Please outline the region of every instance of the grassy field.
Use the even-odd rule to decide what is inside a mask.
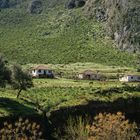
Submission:
[[[121,82],[120,83],[117,79],[113,79],[105,81],[96,81],[82,80],[78,80],[62,78],[59,78],[55,79],[35,79],[33,80],[34,84],[34,87],[26,91],[22,91],[22,92],[19,99],[16,99],[16,97],[17,91],[15,91],[7,87],[7,89],[0,89],[0,115],[1,117],[5,116],[14,115],[27,115],[39,113],[38,111],[37,113],[37,105],[38,105],[44,110],[47,112],[52,112],[50,111],[56,110],[62,107],[68,107],[77,105],[86,104],[90,101],[92,100],[99,101],[107,101],[105,102],[113,101],[121,97],[123,98],[134,97],[132,96],[139,97],[140,95],[140,90],[136,87],[140,84],[138,83],[129,83],[125,84]],[[76,73],[77,72],[87,69],[89,67],[90,69],[99,70],[99,71],[104,73],[105,74],[111,75],[118,74],[118,70],[121,74],[123,72],[121,71],[133,72],[137,71],[135,69],[131,68],[124,67],[124,68],[108,66],[103,67],[103,65],[102,65],[90,63],[85,64],[79,63],[78,64],[64,65],[52,65],[50,64],[49,66],[54,69],[58,68],[62,70],[66,73],[70,72],[70,70],[75,69]],[[25,68],[29,68],[29,65],[26,65]]]
[[[114,78],[114,79],[118,79],[118,75],[125,74],[139,74],[135,68],[134,67],[118,66],[110,66],[97,63],[91,63],[87,62],[89,63],[78,63],[62,64],[46,64],[46,66],[53,70],[54,70],[54,71],[56,75],[56,78],[58,74],[62,72],[62,76],[65,78],[71,78],[75,77],[78,73],[80,73],[86,70],[93,70],[94,72],[105,76],[109,79]],[[38,66],[38,64],[29,64],[22,66],[26,69],[30,69],[31,67]]]
[[[120,51],[115,48],[115,44],[108,38],[105,36],[105,32],[101,23],[97,22],[94,20],[89,20],[84,14],[81,8],[70,10],[64,8],[65,0],[61,0],[57,1],[53,0],[47,0],[43,1],[44,9],[42,13],[38,15],[32,15],[27,12],[28,1],[24,1],[21,5],[8,9],[2,9],[0,13],[0,52],[5,54],[8,59],[22,64],[35,63],[56,63],[54,64],[63,63],[87,62],[102,63],[100,64],[127,66],[135,66],[137,59],[136,55]]]
[[[118,81],[114,82],[115,81],[105,81],[107,82],[93,81],[93,82],[85,80],[86,81],[78,81],[67,79],[34,79],[34,85],[36,86],[26,91],[23,91],[20,96],[20,99],[16,99],[16,91],[14,91],[10,89],[1,89],[0,92],[0,116],[2,117],[12,115],[29,115],[39,113],[38,111],[37,113],[37,105],[38,105],[46,112],[50,112],[58,109],[62,107],[67,107],[84,104],[89,103],[87,102],[91,100],[100,101],[107,101],[105,102],[113,101],[121,97],[123,98],[134,97],[132,96],[139,97],[140,95],[139,88],[135,88],[137,87],[139,83],[130,83],[126,85]],[[117,89],[114,92],[113,89]],[[125,88],[129,86],[130,88]]]

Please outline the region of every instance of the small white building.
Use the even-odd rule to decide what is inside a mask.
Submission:
[[[140,75],[124,75],[124,76],[119,78],[119,81],[124,82],[140,82]]]
[[[54,78],[54,72],[52,70],[45,66],[41,65],[40,65],[36,67],[34,67],[31,69],[31,73],[32,77],[37,78]]]

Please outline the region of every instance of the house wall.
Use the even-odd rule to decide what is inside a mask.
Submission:
[[[35,77],[39,76],[40,75],[44,75],[44,71],[46,74],[47,75],[52,75],[54,73],[52,71],[48,70],[32,70],[32,76]]]
[[[98,80],[99,78],[99,76],[97,75],[91,75],[91,79],[94,80]]]
[[[119,78],[119,81],[124,82],[128,82],[128,76],[123,77]]]
[[[31,75],[32,73],[33,78],[34,77],[38,76],[38,71],[36,70],[32,70]]]
[[[134,81],[139,82],[140,81],[140,77],[138,76],[128,76],[128,81],[129,81],[136,82]]]
[[[79,74],[78,77],[79,79],[83,79],[83,74]]]
[[[94,74],[92,75],[90,75],[86,74],[88,75],[83,74],[79,74],[78,77],[80,79],[84,79],[95,80],[99,80],[99,76]]]
[[[119,79],[120,81],[125,82],[140,82],[140,76],[137,76],[133,75],[135,76],[128,75],[130,76],[126,76]]]

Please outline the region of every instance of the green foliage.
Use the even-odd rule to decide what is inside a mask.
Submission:
[[[30,88],[29,90],[23,92],[18,100],[15,99],[17,95],[17,94],[14,90],[8,89],[3,89],[3,91],[0,90],[0,98],[2,98],[0,104],[0,108],[1,116],[6,116],[10,114],[29,114],[38,113],[38,112],[42,114],[42,110],[45,112],[50,113],[55,110],[59,109],[62,107],[68,107],[87,104],[90,100],[99,101],[111,102],[115,101],[120,98],[127,99],[134,97],[140,97],[140,92],[139,84],[137,83],[127,83],[128,86],[126,86],[122,83],[118,81],[92,81],[92,84],[89,84],[90,81],[84,80],[80,80],[76,81],[71,79],[35,79],[33,80],[34,88]],[[11,102],[3,100],[3,98],[7,98],[11,100],[12,98]],[[8,104],[10,104],[10,109],[8,108]],[[16,102],[12,101],[14,99]],[[41,108],[41,113],[40,111]]]
[[[59,139],[66,140],[87,140],[88,138],[88,130],[86,128],[86,124],[87,126],[88,122],[83,120],[82,117],[77,117],[76,119],[72,118],[69,118],[67,122],[67,124],[64,129],[64,131],[66,134],[64,137],[60,136],[61,138]]]
[[[7,62],[8,63],[6,59],[0,54],[0,87],[5,87],[7,82],[8,84],[11,80],[11,72],[7,66]]]
[[[41,139],[42,133],[40,130],[40,125],[34,122],[32,122],[29,120],[28,119],[24,120],[22,118],[18,118],[20,119],[16,122],[15,123],[11,123],[5,122],[3,127],[0,131],[0,139],[3,140],[22,140],[20,139],[25,140],[32,140]]]
[[[31,88],[33,86],[31,74],[30,76],[29,72],[23,71],[21,67],[18,65],[14,65],[13,69],[12,84],[12,85],[14,89],[18,89],[19,91],[18,92],[17,99],[19,96],[21,91],[23,90],[27,90],[27,88]]]
[[[102,24],[93,20],[87,19],[84,15],[81,8],[70,10],[64,9],[64,5],[67,0],[47,0],[42,2],[44,7],[42,13],[38,15],[34,15],[27,13],[28,2],[24,1],[21,6],[3,10],[0,13],[0,51],[4,53],[11,61],[17,62],[21,64],[34,63],[60,63],[83,62],[94,62],[104,64],[112,65],[116,65],[135,66],[136,56],[128,53],[122,52],[116,49],[115,48],[113,42],[109,39],[105,38],[105,32]]]

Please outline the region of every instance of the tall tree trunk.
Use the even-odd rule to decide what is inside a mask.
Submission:
[[[22,89],[21,88],[18,92],[17,97],[18,99],[20,94],[22,90]]]

